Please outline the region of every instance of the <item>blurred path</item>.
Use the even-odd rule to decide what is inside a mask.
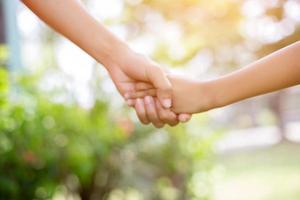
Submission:
[[[281,140],[280,130],[275,126],[271,126],[267,127],[258,127],[247,129],[239,130],[235,130],[228,133],[216,144],[216,150],[218,154],[227,153],[227,152],[243,150],[248,149],[268,147],[279,143]],[[300,142],[300,122],[291,122],[286,125],[286,131],[287,139],[292,142]]]

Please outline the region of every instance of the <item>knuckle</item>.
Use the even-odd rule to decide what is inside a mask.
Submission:
[[[141,123],[145,125],[149,124],[149,120],[148,120],[143,116],[138,116],[139,119]]]
[[[143,124],[147,123],[146,122],[143,118],[139,117],[138,117],[140,122]]]
[[[165,121],[169,119],[169,117],[167,113],[162,111],[162,113],[161,111],[159,116],[161,120]]]
[[[170,128],[171,127],[174,127],[178,124],[169,123]]]
[[[172,94],[173,90],[172,86],[168,85],[164,85],[163,87],[159,89],[161,92],[169,94]]]
[[[154,123],[154,126],[157,128],[163,128],[164,126],[164,124],[160,123]]]
[[[159,72],[160,69],[157,64],[156,64],[151,61],[146,65],[146,71],[149,73],[155,73]]]
[[[141,120],[142,124],[147,125],[151,122],[147,121],[143,120],[142,122]]]
[[[152,89],[148,91],[149,95],[152,96],[156,95],[156,90],[154,89]]]

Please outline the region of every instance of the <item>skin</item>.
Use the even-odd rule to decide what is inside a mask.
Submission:
[[[138,112],[138,115],[144,124],[152,123],[157,127],[161,127],[165,124],[174,125],[178,124],[181,118],[189,119],[190,115],[183,114],[178,116],[169,109],[172,105],[172,86],[165,72],[155,63],[143,56],[134,52],[122,41],[115,36],[100,23],[90,15],[77,0],[23,0],[22,2],[38,16],[42,20],[59,33],[63,35],[85,51],[104,66],[108,71],[117,89],[123,97],[127,93],[136,91],[136,85],[139,81],[147,83],[156,89],[156,98],[152,100],[156,103],[150,103],[149,99],[143,99],[143,107],[147,116],[141,117]],[[141,110],[142,103],[140,103],[138,109]]]
[[[176,113],[181,113],[183,112],[193,114],[228,105],[245,99],[291,87],[300,84],[300,42],[295,43],[269,55],[239,70],[219,78],[205,82],[188,80],[188,79],[172,76],[168,76],[173,86],[173,106],[171,110]],[[147,96],[155,96],[155,88],[151,87],[151,85],[147,85],[148,89],[140,90],[126,94],[127,98],[133,106],[136,102],[135,99]],[[145,83],[138,83],[145,88],[146,88]],[[136,108],[138,113],[140,111]]]

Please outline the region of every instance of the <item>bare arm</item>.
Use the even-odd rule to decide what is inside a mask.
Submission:
[[[102,24],[97,21],[91,16],[88,13],[82,6],[79,1],[75,0],[22,0],[25,5],[29,8],[39,17],[50,26],[57,31],[72,41],[98,61],[105,65],[113,61],[118,59],[122,51],[126,49],[126,45],[116,37],[107,30]]]
[[[212,81],[208,83],[210,89],[212,89],[212,95],[215,102],[214,106],[218,107],[227,105],[244,99],[290,87],[295,85],[300,84],[300,42],[297,42],[257,61],[242,69],[230,74]]]
[[[169,78],[173,86],[173,94],[174,104],[171,110],[177,113],[199,113],[218,107],[222,107],[241,100],[263,94],[300,84],[300,42],[297,42],[253,63],[246,67],[232,73],[216,79],[204,82],[196,80],[190,80],[182,77],[178,77],[170,75]],[[130,93],[128,97],[133,105],[136,103],[133,99],[149,96],[155,96],[155,90],[151,89]]]
[[[134,90],[136,81],[142,81],[150,84],[157,89],[157,96],[161,104],[166,108],[170,108],[172,101],[172,90],[171,85],[165,73],[157,64],[142,56],[130,50],[126,44],[115,36],[104,26],[90,15],[87,12],[78,0],[22,0],[24,4],[36,14],[41,19],[58,32],[76,44],[99,62],[103,64],[109,72],[111,77],[120,93],[124,96],[126,92]],[[172,125],[176,122],[172,114]]]

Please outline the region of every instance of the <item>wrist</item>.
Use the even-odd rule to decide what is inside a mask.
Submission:
[[[128,57],[131,53],[132,55],[132,51],[125,42],[122,41],[118,38],[111,34],[105,39],[104,39],[100,37],[94,42],[94,46],[95,45],[93,49],[95,50],[94,55],[96,56],[93,56],[97,61],[104,65],[105,68],[109,71],[111,67],[124,65],[126,57]]]
[[[234,92],[232,92],[233,86],[228,85],[227,81],[223,78],[220,78],[212,80],[206,82],[207,86],[207,90],[209,94],[210,98],[210,104],[211,108],[216,108],[223,107],[235,102],[235,99],[236,97]]]
[[[214,87],[212,83],[209,81],[205,82],[201,81],[202,82],[198,81],[195,84],[195,89],[192,91],[196,91],[196,98],[195,98],[197,106],[197,112],[195,113],[199,113],[207,111],[218,107],[218,103],[216,98],[217,96],[215,93]]]
[[[216,81],[218,80],[210,80],[212,81],[198,82],[197,84],[198,98],[198,108],[199,112],[202,112],[217,108],[222,107],[226,105],[225,98],[222,98],[222,87],[220,87],[218,82]]]

